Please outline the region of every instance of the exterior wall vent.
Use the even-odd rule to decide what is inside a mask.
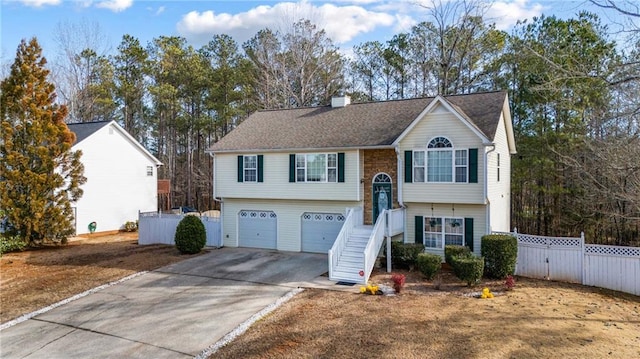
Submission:
[[[345,95],[341,96],[332,97],[331,102],[331,106],[332,108],[345,107],[351,103],[351,100],[349,96]]]

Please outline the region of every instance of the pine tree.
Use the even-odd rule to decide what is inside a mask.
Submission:
[[[7,216],[17,235],[29,245],[38,245],[46,242],[65,243],[67,237],[74,233],[71,202],[79,199],[82,194],[81,185],[87,180],[83,175],[84,168],[80,161],[80,151],[70,151],[76,137],[68,128],[64,121],[67,114],[67,107],[55,103],[55,86],[46,80],[50,72],[46,68],[46,60],[37,41],[34,37],[29,42],[22,40],[17,50],[16,58],[11,67],[9,76],[1,81],[0,108],[0,208]]]

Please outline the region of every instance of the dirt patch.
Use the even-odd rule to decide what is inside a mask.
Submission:
[[[95,287],[127,276],[140,271],[151,270],[193,257],[189,255],[182,255],[172,245],[149,245],[141,246],[137,244],[137,233],[120,233],[115,235],[97,236],[71,241],[68,245],[35,249],[22,252],[4,254],[0,259],[0,321],[3,323],[19,316],[47,306],[74,295]]]
[[[560,357],[625,358],[640,357],[640,298],[632,295],[563,283],[518,278],[514,291],[504,292],[502,281],[484,281],[481,286],[466,288],[449,272],[443,273],[439,290],[434,288],[434,283],[425,281],[416,272],[404,272],[407,276],[406,289],[398,296],[375,296],[359,294],[359,285],[348,291],[306,290],[269,316],[250,328],[248,332],[214,354],[214,358],[298,358],[302,357],[405,358],[539,358]],[[391,286],[390,274],[376,273],[372,278],[373,283]],[[477,299],[474,295],[487,286],[497,295],[492,299]]]

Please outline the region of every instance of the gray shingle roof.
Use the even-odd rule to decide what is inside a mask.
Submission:
[[[402,133],[434,99],[434,97],[413,99],[363,103],[356,103],[340,108],[333,108],[329,106],[279,110],[269,110],[259,111],[248,117],[245,121],[210,148],[212,152],[301,149],[340,148],[390,146]],[[445,98],[461,115],[474,124],[488,139],[493,139],[498,124],[505,99],[506,92],[490,92],[474,94],[449,96]]]
[[[95,122],[77,123],[67,124],[68,128],[76,135],[76,140],[74,143],[74,145],[82,141],[92,134],[94,133],[103,127],[109,124],[112,121],[98,121],[100,122]]]

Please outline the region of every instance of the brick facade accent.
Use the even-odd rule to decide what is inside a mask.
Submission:
[[[372,221],[373,212],[373,194],[372,192],[373,188],[372,181],[377,174],[383,172],[389,175],[392,179],[392,190],[393,208],[398,208],[399,206],[397,199],[397,186],[398,182],[397,167],[397,159],[395,149],[380,149],[376,150],[363,150],[364,164],[364,171],[363,175],[364,181],[364,224],[372,225]]]

